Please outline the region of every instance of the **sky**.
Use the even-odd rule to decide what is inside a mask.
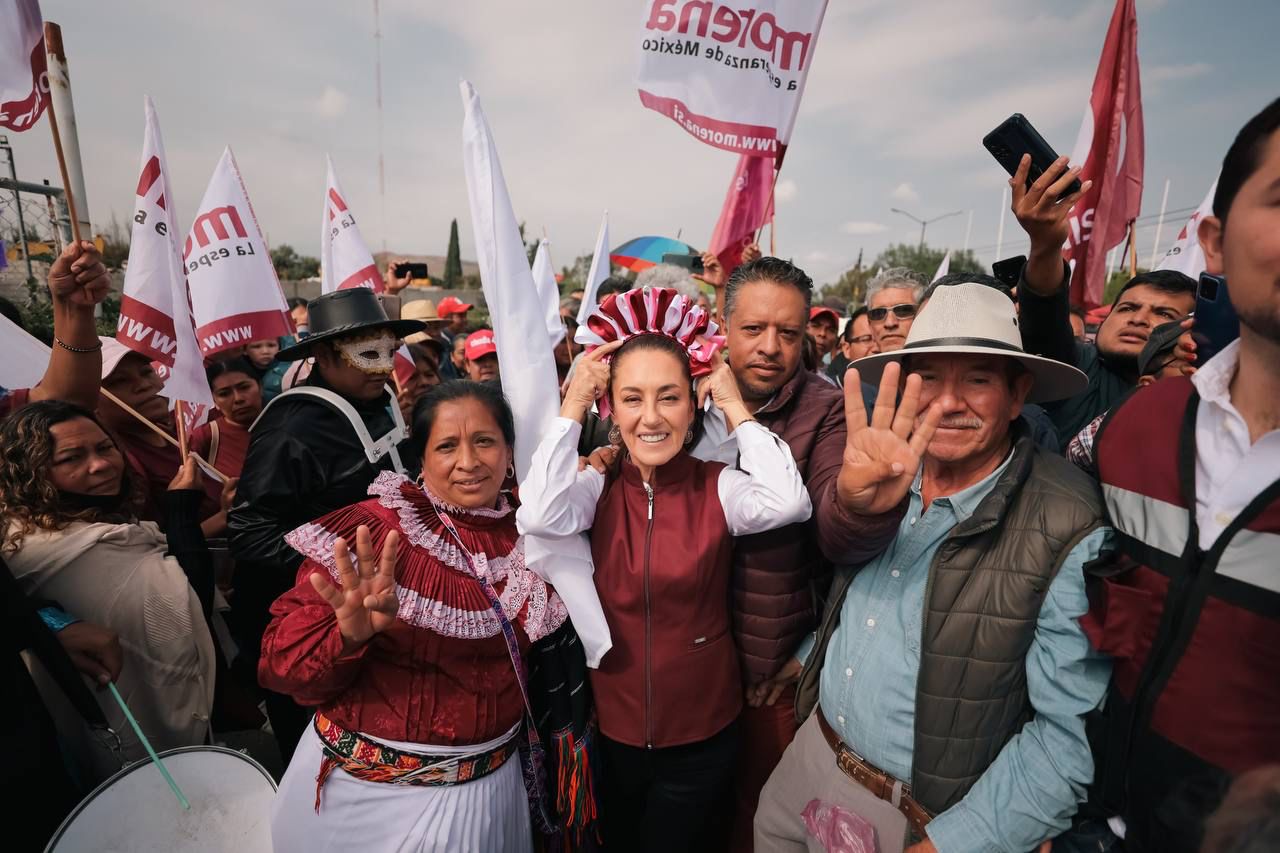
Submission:
[[[144,93],[154,98],[163,130],[181,223],[189,223],[224,145],[232,146],[267,240],[318,256],[326,152],[330,155],[370,249],[444,255],[451,219],[458,219],[464,258],[474,257],[462,159],[459,78],[472,80],[485,106],[516,211],[533,235],[549,237],[556,268],[591,250],[602,211],[609,210],[612,243],[647,234],[678,235],[699,248],[709,239],[736,164],[736,155],[699,143],[664,117],[641,107],[635,90],[636,38],[648,0],[467,0],[381,0],[386,204],[379,195],[373,1],[221,0],[217,3],[42,0],[44,18],[61,24],[70,67],[90,213],[97,231],[114,215],[126,223],[132,208],[142,142]],[[980,144],[982,136],[1013,112],[1023,112],[1058,151],[1068,154],[1079,128],[1113,5],[1112,0],[830,0],[777,193],[776,253],[804,267],[818,284],[835,280],[863,251],[866,264],[890,243],[919,240],[919,226],[889,209],[897,206],[925,219],[961,210],[928,228],[927,243],[956,249],[968,244],[987,265],[995,255],[1006,175]],[[1213,181],[1229,143],[1244,122],[1280,93],[1280,56],[1273,45],[1280,19],[1277,0],[1138,0],[1139,50],[1146,130],[1146,179],[1138,239],[1139,258],[1149,260],[1166,180],[1171,183],[1160,248],[1166,247]],[[45,122],[29,132],[9,135],[20,179],[60,183]],[[1026,240],[1008,215],[1001,256],[1025,250]]]

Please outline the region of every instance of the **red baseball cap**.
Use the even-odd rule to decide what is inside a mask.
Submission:
[[[838,326],[840,319],[839,313],[833,309],[825,306],[815,306],[811,308],[809,315],[809,321],[811,322],[821,315],[829,315],[833,322]]]
[[[441,300],[437,308],[437,316],[444,317],[459,313],[465,313],[475,306],[463,302],[456,297],[452,296],[447,296]]]
[[[484,356],[497,353],[493,332],[486,330],[480,330],[469,335],[466,339],[464,349],[465,358],[469,361],[474,361]]]

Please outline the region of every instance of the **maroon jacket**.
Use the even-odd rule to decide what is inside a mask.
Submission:
[[[892,512],[875,519],[849,515],[838,505],[835,489],[847,438],[842,391],[817,375],[801,368],[756,415],[757,420],[787,443],[810,494],[814,515],[806,522],[736,539],[733,555],[732,600],[734,634],[745,682],[750,685],[773,676],[796,650],[803,638],[817,627],[833,564],[862,563],[883,551],[895,536],[902,512]]]
[[[683,452],[657,470],[651,492],[632,463],[624,459],[619,472],[610,475],[597,505],[591,536],[597,590],[614,644],[591,678],[602,733],[615,741],[637,747],[669,747],[707,739],[729,725],[741,710],[743,696],[737,658],[729,628],[728,590],[732,541],[716,487],[723,465],[699,461]]]

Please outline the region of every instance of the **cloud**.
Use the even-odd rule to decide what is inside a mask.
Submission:
[[[903,182],[896,186],[890,194],[893,199],[905,202],[913,202],[919,200],[919,194],[915,190],[910,183]]]
[[[316,115],[325,119],[335,119],[341,117],[346,111],[348,104],[348,96],[340,90],[331,85],[327,85],[320,96],[312,103],[312,108]]]
[[[1142,83],[1158,84],[1166,82],[1181,81],[1201,77],[1212,72],[1213,66],[1204,62],[1195,62],[1191,63],[1166,65],[1155,65],[1141,70]]]
[[[776,185],[774,191],[774,196],[776,201],[782,203],[790,202],[796,198],[798,191],[795,181],[788,179],[781,179]]]
[[[888,226],[879,222],[869,221],[851,221],[846,223],[842,226],[842,230],[847,234],[857,236],[869,235],[882,233],[888,230]]]

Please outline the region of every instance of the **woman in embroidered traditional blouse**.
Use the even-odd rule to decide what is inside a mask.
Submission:
[[[277,795],[273,825],[275,850],[529,850],[532,844],[528,802],[516,753],[526,706],[501,617],[491,603],[491,592],[510,621],[522,666],[530,645],[565,623],[566,609],[553,590],[526,568],[510,501],[500,489],[511,468],[514,428],[510,409],[496,388],[459,381],[434,389],[419,406],[413,431],[427,437],[421,485],[388,471],[370,486],[371,499],[325,516],[288,534],[287,542],[305,556],[295,588],[276,601],[263,643],[259,681],[317,709],[315,723],[298,747]],[[345,542],[356,541],[357,561],[353,567]]]

